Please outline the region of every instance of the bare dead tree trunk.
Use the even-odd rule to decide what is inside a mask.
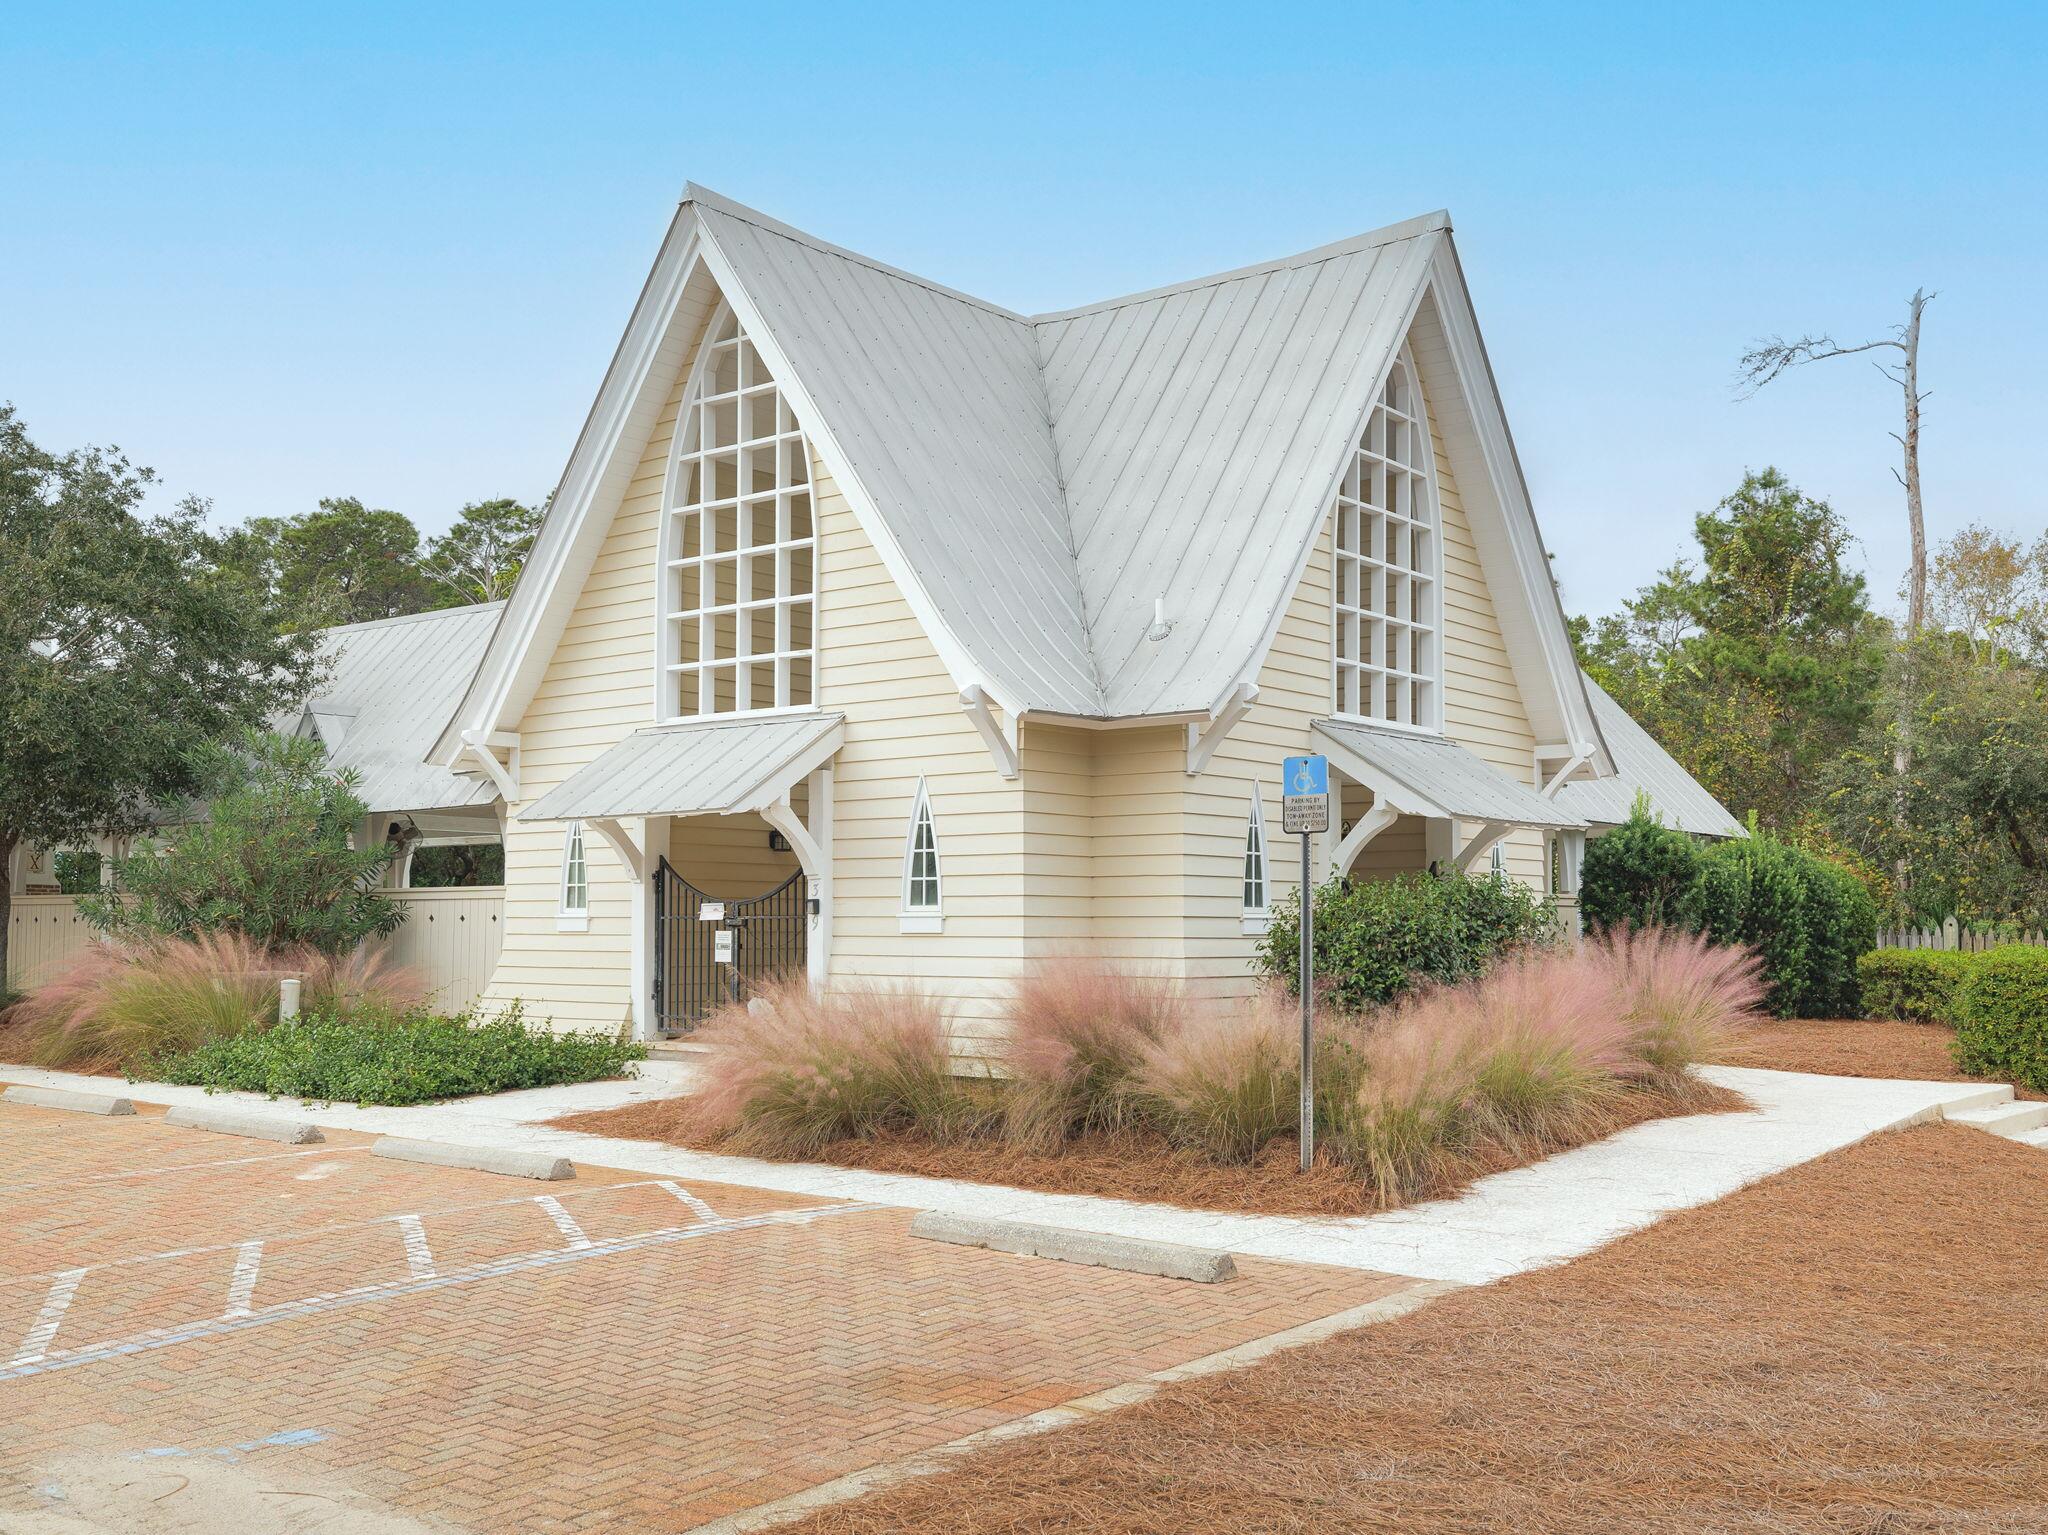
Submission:
[[[1899,438],[1903,452],[1903,473],[1899,476],[1906,495],[1910,534],[1910,566],[1908,588],[1907,637],[1909,645],[1919,640],[1924,625],[1927,601],[1927,555],[1919,461],[1920,407],[1924,397],[1918,389],[1918,351],[1923,311],[1931,296],[1918,289],[1909,301],[1909,320],[1902,333],[1903,364],[1898,375],[1904,398],[1904,432]]]

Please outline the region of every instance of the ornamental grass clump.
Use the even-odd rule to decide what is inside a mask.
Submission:
[[[1175,982],[1086,958],[1066,957],[1045,961],[1023,972],[1014,984],[1011,1026],[1002,1061],[1010,1079],[1005,1099],[1004,1132],[1019,1144],[1038,1151],[1054,1151],[1078,1135],[1131,1129],[1145,1119],[1145,1096],[1136,1081],[1147,1050],[1181,1031],[1189,1016],[1184,994]]]
[[[1702,935],[1671,928],[1612,929],[1583,946],[1578,957],[1612,994],[1616,1011],[1628,1024],[1627,1050],[1645,1077],[1658,1089],[1684,1096],[1698,1088],[1688,1069],[1723,1052],[1741,1029],[1758,1021],[1768,991],[1761,959],[1750,949],[1715,944]]]
[[[1447,990],[1431,1000],[1465,1014],[1450,1032],[1462,1029],[1471,1039],[1473,1113],[1481,1133],[1525,1156],[1580,1142],[1600,1133],[1605,1113],[1634,1066],[1628,1050],[1631,1031],[1604,976],[1575,953],[1550,952],[1509,962],[1472,987]]]
[[[1193,1014],[1178,1028],[1142,1045],[1132,1081],[1149,1117],[1172,1140],[1223,1164],[1249,1164],[1266,1144],[1297,1127],[1300,1080],[1296,1005],[1277,986],[1262,987],[1240,1011],[1218,1008]]]
[[[1349,1097],[1332,1105],[1332,1152],[1361,1176],[1377,1205],[1390,1207],[1449,1181],[1462,1166],[1478,1136],[1479,1126],[1473,1107],[1477,1063],[1470,1034],[1435,1030],[1438,1012],[1419,998],[1413,1009],[1379,1019],[1357,1044],[1358,1083]]]
[[[972,1133],[983,1112],[969,1085],[954,1076],[945,1018],[937,1001],[913,986],[855,986],[820,994],[797,982],[765,989],[751,1004],[726,1006],[706,1021],[696,1038],[712,1050],[701,1087],[689,1100],[685,1111],[691,1130],[734,1152],[779,1157],[812,1157],[835,1141],[903,1129],[945,1142]]]

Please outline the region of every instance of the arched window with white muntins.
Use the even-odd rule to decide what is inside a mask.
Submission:
[[[1270,915],[1266,840],[1261,798],[1258,787],[1254,785],[1247,825],[1241,884],[1242,912],[1247,931],[1262,931]]]
[[[579,927],[587,925],[589,901],[588,876],[584,830],[581,822],[571,822],[565,830],[559,893],[558,922],[564,926]]]
[[[920,778],[914,799],[906,840],[903,879],[902,914],[904,931],[938,931],[942,913],[942,886],[935,825],[926,783]]]
[[[667,481],[662,539],[659,713],[665,719],[750,713],[815,705],[816,531],[807,442],[784,395],[729,306],[721,305],[711,323],[676,425],[676,444]]]
[[[1441,549],[1431,433],[1412,358],[1405,348],[1394,361],[1340,484],[1334,517],[1333,624],[1335,712],[1340,716],[1424,731],[1441,729]]]

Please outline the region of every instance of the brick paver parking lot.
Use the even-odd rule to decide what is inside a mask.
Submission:
[[[392,1531],[676,1531],[1378,1298],[1407,1281],[1353,1271],[1246,1261],[1236,1281],[1208,1287],[909,1239],[909,1211],[583,1167],[573,1182],[541,1184],[374,1158],[359,1137],[294,1148],[167,1126],[153,1113],[113,1120],[0,1104],[0,1530],[185,1529]]]

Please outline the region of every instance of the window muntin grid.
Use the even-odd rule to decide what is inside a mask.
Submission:
[[[564,915],[582,915],[588,912],[588,883],[586,849],[583,829],[580,823],[571,823],[565,836],[559,912]]]
[[[914,807],[906,860],[904,910],[912,912],[937,912],[940,908],[940,883],[933,817],[928,799],[921,784]]]
[[[664,545],[662,714],[673,719],[805,707],[815,704],[816,528],[807,443],[783,394],[731,310],[723,309],[709,332],[695,387],[678,420],[679,450],[671,476]]]
[[[1333,633],[1335,708],[1337,715],[1414,728],[1438,729],[1440,712],[1439,576],[1438,517],[1429,465],[1433,454],[1426,413],[1409,356],[1404,352],[1394,363],[1339,487],[1334,518]]]
[[[1249,814],[1242,880],[1242,903],[1245,913],[1255,915],[1268,911],[1267,892],[1266,853],[1262,809],[1259,799],[1255,794]]]

